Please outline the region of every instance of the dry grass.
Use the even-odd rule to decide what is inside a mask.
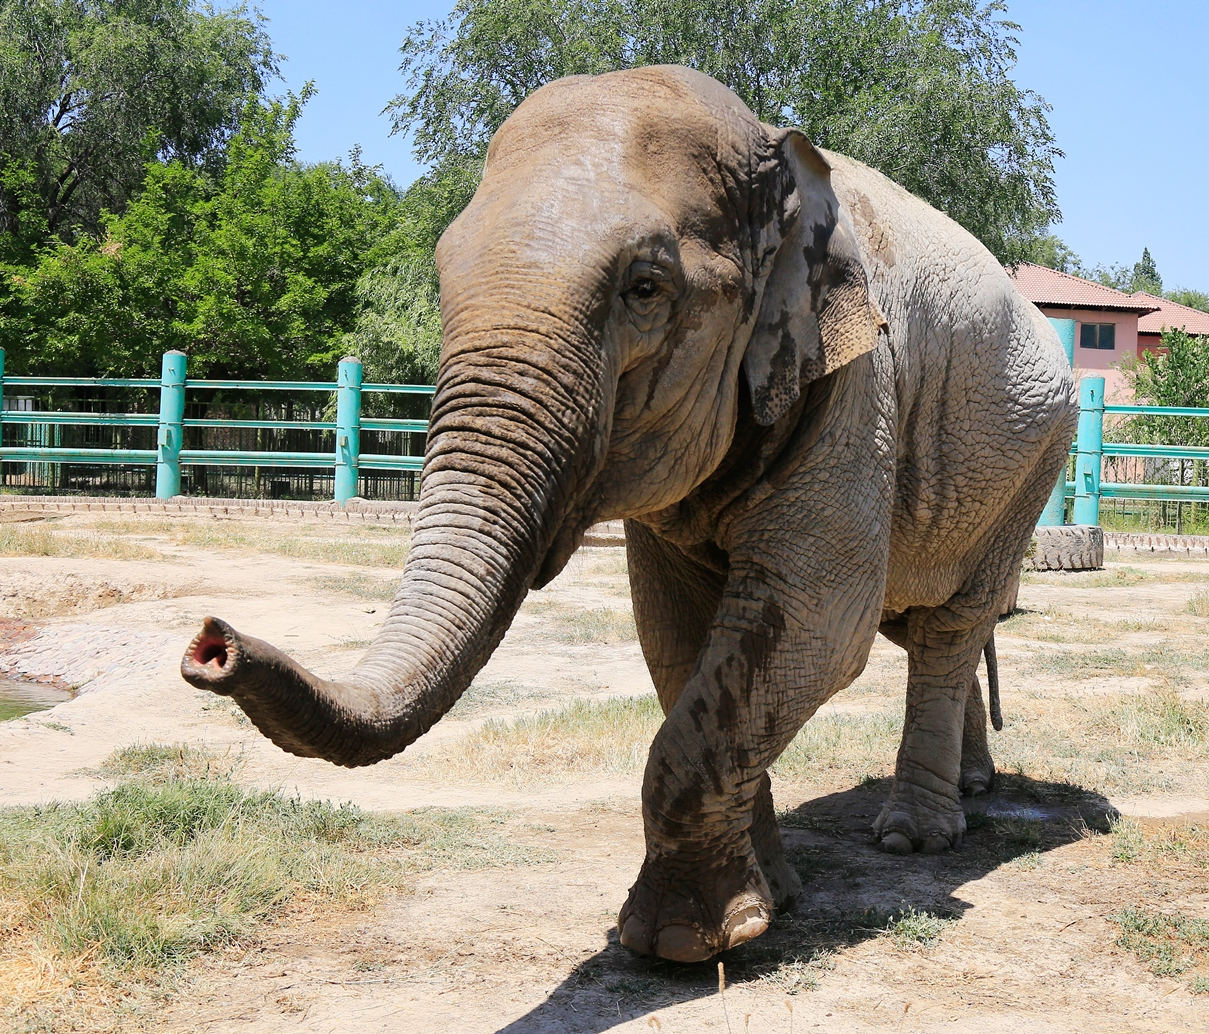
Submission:
[[[652,738],[663,718],[654,696],[616,698],[602,701],[578,700],[565,707],[510,721],[490,720],[466,737],[427,756],[425,766],[444,779],[453,778],[531,787],[546,783],[553,777],[563,781],[586,776],[629,775],[642,771]]]
[[[1188,793],[1209,791],[1209,705],[1168,688],[1140,694],[1111,694],[1093,697],[1027,698],[1012,703],[1003,733],[991,739],[991,748],[1000,770],[1051,782],[1072,784],[1107,795],[1178,791]]]
[[[68,530],[0,523],[0,555],[7,556],[48,557],[62,557],[86,559],[107,559],[144,561],[168,559],[160,551],[146,545],[117,536],[100,536],[72,532]]]
[[[132,538],[153,543],[213,551],[227,551],[244,554],[263,553],[323,563],[373,567],[400,568],[409,548],[410,536],[408,529],[398,526],[298,524],[289,526],[233,521],[160,520],[101,520],[94,525],[99,538]]]
[[[539,600],[528,604],[528,613],[541,621],[543,632],[555,641],[579,645],[596,644],[612,644],[636,641],[637,632],[631,608],[596,607],[592,608],[570,608],[555,601]]]

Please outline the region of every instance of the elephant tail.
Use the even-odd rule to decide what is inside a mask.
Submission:
[[[1003,727],[1003,719],[1001,709],[997,657],[993,630],[990,638],[984,647],[988,687],[989,709],[991,724],[995,731],[1001,731]]]

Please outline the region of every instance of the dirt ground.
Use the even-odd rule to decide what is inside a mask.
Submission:
[[[9,805],[82,798],[108,784],[95,770],[114,749],[133,743],[194,743],[240,758],[239,782],[382,810],[487,806],[506,810],[511,837],[540,849],[546,861],[517,868],[430,872],[407,894],[391,897],[370,912],[296,916],[265,930],[256,941],[200,960],[146,1025],[164,1032],[460,1032],[464,1034],[553,1034],[837,1031],[956,1032],[1206,1031],[1209,999],[1178,976],[1159,976],[1122,946],[1112,915],[1131,903],[1209,920],[1209,871],[1176,861],[1139,867],[1120,862],[1108,824],[1117,813],[1136,817],[1144,830],[1209,823],[1209,773],[1197,751],[1142,757],[1135,772],[1108,748],[1062,722],[1117,712],[1133,694],[1162,693],[1204,702],[1209,681],[1208,618],[1189,603],[1209,586],[1209,562],[1114,557],[1104,575],[1025,578],[1017,616],[1000,627],[999,654],[1008,730],[991,745],[1008,776],[995,793],[970,803],[971,829],[960,851],[941,857],[891,857],[876,851],[868,834],[893,768],[893,750],[805,773],[778,774],[773,785],[791,858],[805,877],[802,899],[766,936],[724,957],[725,991],[715,965],[676,966],[635,958],[617,944],[616,915],[643,856],[638,770],[443,778],[440,760],[487,720],[514,717],[585,698],[649,694],[650,681],[625,619],[628,609],[623,549],[583,548],[551,587],[533,595],[461,708],[401,757],[355,772],[280,753],[219,700],[189,688],[177,675],[180,653],[205,614],[216,614],[327,674],[350,666],[385,614],[381,590],[395,572],[318,553],[292,557],[166,529],[161,521],[115,529],[91,514],[55,518],[55,530],[131,542],[130,557],[15,556],[0,559],[0,673],[79,687],[75,700],[0,726],[0,800]],[[863,679],[829,703],[816,722],[901,705],[906,663],[897,649],[879,639]],[[886,933],[886,916],[914,911],[945,918],[937,937],[925,941]],[[249,521],[287,541],[296,527]],[[576,634],[586,616],[608,628]]]

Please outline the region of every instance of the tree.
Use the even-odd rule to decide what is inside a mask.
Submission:
[[[102,211],[118,212],[142,182],[146,163],[155,158],[213,171],[219,166],[247,99],[260,94],[267,80],[276,74],[273,54],[258,15],[242,6],[221,13],[187,0],[5,0],[0,7],[0,257],[26,256],[52,235],[70,241],[79,233],[99,233]]]
[[[1080,258],[1065,242],[1051,232],[1036,238],[1023,247],[1021,260],[1043,266],[1061,272],[1079,276],[1085,273]]]
[[[1149,354],[1131,363],[1123,364],[1122,369],[1139,405],[1209,408],[1209,351],[1203,339],[1190,335],[1182,330],[1166,330],[1162,336],[1163,352]],[[1209,446],[1209,421],[1197,417],[1137,416],[1128,421],[1126,435],[1134,441],[1183,445]]]
[[[432,258],[440,234],[468,202],[474,191],[479,176],[472,163],[449,159],[434,172],[419,179],[405,192],[399,204],[397,224],[379,249],[390,258],[366,271],[357,284],[357,295],[361,308],[355,324],[346,341],[346,350],[362,359],[367,381],[426,384],[435,381],[442,331],[439,304],[439,284]]]
[[[1162,296],[1162,280],[1148,248],[1144,247],[1141,259],[1133,267],[1130,282],[1130,291],[1143,291],[1158,296]]]
[[[1019,261],[1028,245],[1059,217],[1052,178],[1053,160],[1060,155],[1049,128],[1045,101],[1012,82],[1017,26],[1003,19],[1003,0],[703,0],[458,0],[447,20],[416,23],[400,49],[406,88],[389,106],[397,129],[413,132],[417,158],[435,164],[479,159],[493,131],[525,96],[552,78],[662,62],[689,64],[725,82],[765,121],[800,125],[815,142],[870,163],[960,221],[1005,261]]]
[[[1204,311],[1209,313],[1209,293],[1187,288],[1177,288],[1167,292],[1165,297],[1174,302]]]
[[[155,375],[163,351],[176,347],[190,354],[190,372],[228,378],[329,376],[362,305],[356,285],[367,269],[385,261],[388,237],[398,221],[399,197],[394,188],[353,154],[349,161],[303,166],[293,161],[293,128],[309,91],[269,104],[249,100],[217,176],[178,159],[147,164],[141,189],[122,214],[105,216],[100,233],[53,245],[28,271],[11,276],[12,296],[0,309],[0,344],[8,348],[12,368],[44,373]]]

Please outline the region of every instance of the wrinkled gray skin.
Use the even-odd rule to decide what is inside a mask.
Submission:
[[[800,887],[781,850],[766,771],[808,718],[861,672],[878,628],[909,654],[906,719],[891,792],[874,830],[890,852],[941,851],[959,843],[965,827],[958,796],[987,789],[994,773],[976,667],[1067,449],[1075,418],[1070,375],[1054,333],[980,244],[948,219],[857,161],[815,149],[800,133],[761,125],[733,95],[709,78],[680,68],[650,68],[553,82],[526,100],[493,138],[480,190],[438,247],[445,337],[413,546],[388,621],[365,657],[341,683],[318,679],[270,646],[209,618],[182,663],[188,681],[233,696],[262,731],[286,750],[352,767],[397,754],[451,707],[498,643],[528,590],[556,576],[593,521],[626,517],[631,587],[642,648],[667,718],[652,743],[642,789],[647,857],[618,919],[623,943],[636,951],[691,962],[757,936]]]

